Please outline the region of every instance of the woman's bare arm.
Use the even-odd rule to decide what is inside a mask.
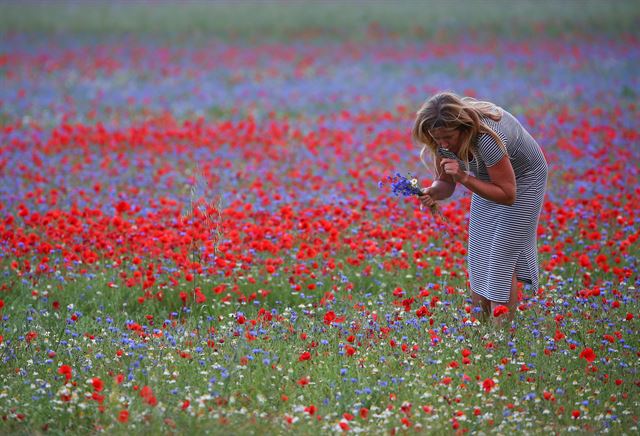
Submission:
[[[471,191],[487,199],[503,205],[513,205],[516,199],[516,184],[515,175],[509,159],[506,155],[494,165],[487,168],[489,174],[490,182],[483,181],[464,172],[459,167],[452,177]],[[456,165],[450,165],[455,161],[445,158],[443,164],[450,167],[448,174],[452,174]]]

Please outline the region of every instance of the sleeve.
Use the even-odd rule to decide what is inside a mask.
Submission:
[[[478,153],[480,158],[488,168],[494,165],[504,156],[507,155],[506,151],[501,147],[493,137],[493,136],[487,133],[482,133],[478,139]],[[501,138],[506,148],[507,142],[506,137],[500,131],[496,131],[497,135]]]

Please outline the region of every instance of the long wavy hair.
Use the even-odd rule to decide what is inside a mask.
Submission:
[[[493,103],[485,101],[480,101],[470,97],[462,97],[452,92],[441,92],[428,99],[417,112],[412,131],[412,137],[414,141],[421,145],[420,158],[425,166],[432,169],[439,176],[441,171],[435,164],[437,153],[437,145],[430,133],[434,129],[438,128],[455,129],[460,131],[462,143],[458,153],[468,171],[470,158],[476,151],[476,139],[479,134],[486,133],[492,136],[506,152],[506,146],[497,134],[482,121],[484,117],[498,122],[502,116],[501,109]],[[430,151],[432,158],[432,164],[428,165],[424,158],[426,151]]]

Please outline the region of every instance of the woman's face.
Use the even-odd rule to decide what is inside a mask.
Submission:
[[[429,131],[431,136],[438,146],[456,152],[458,151],[461,145],[462,139],[461,131],[457,129],[441,127],[440,128],[436,128]]]

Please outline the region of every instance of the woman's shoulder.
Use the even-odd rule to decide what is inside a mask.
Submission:
[[[508,111],[503,108],[499,106],[496,106],[496,110],[497,120],[487,115],[482,116],[479,120],[487,126],[499,128],[500,124],[507,118],[511,115]]]
[[[506,111],[500,108],[501,118],[497,121],[489,117],[482,117],[481,121],[485,127],[491,131],[480,131],[476,137],[475,144],[475,149],[481,152],[484,150],[491,150],[499,148],[502,149],[504,144],[505,148],[509,142],[507,132],[509,131],[508,127],[504,124]],[[496,135],[501,140],[502,146],[496,139]]]
[[[481,123],[499,136],[501,137],[505,136],[503,124],[505,120],[505,115],[506,111],[504,112],[501,111],[501,118],[497,121],[487,116],[480,118]],[[478,135],[478,139],[484,138],[488,136],[491,137],[490,133],[485,131],[481,131]]]

